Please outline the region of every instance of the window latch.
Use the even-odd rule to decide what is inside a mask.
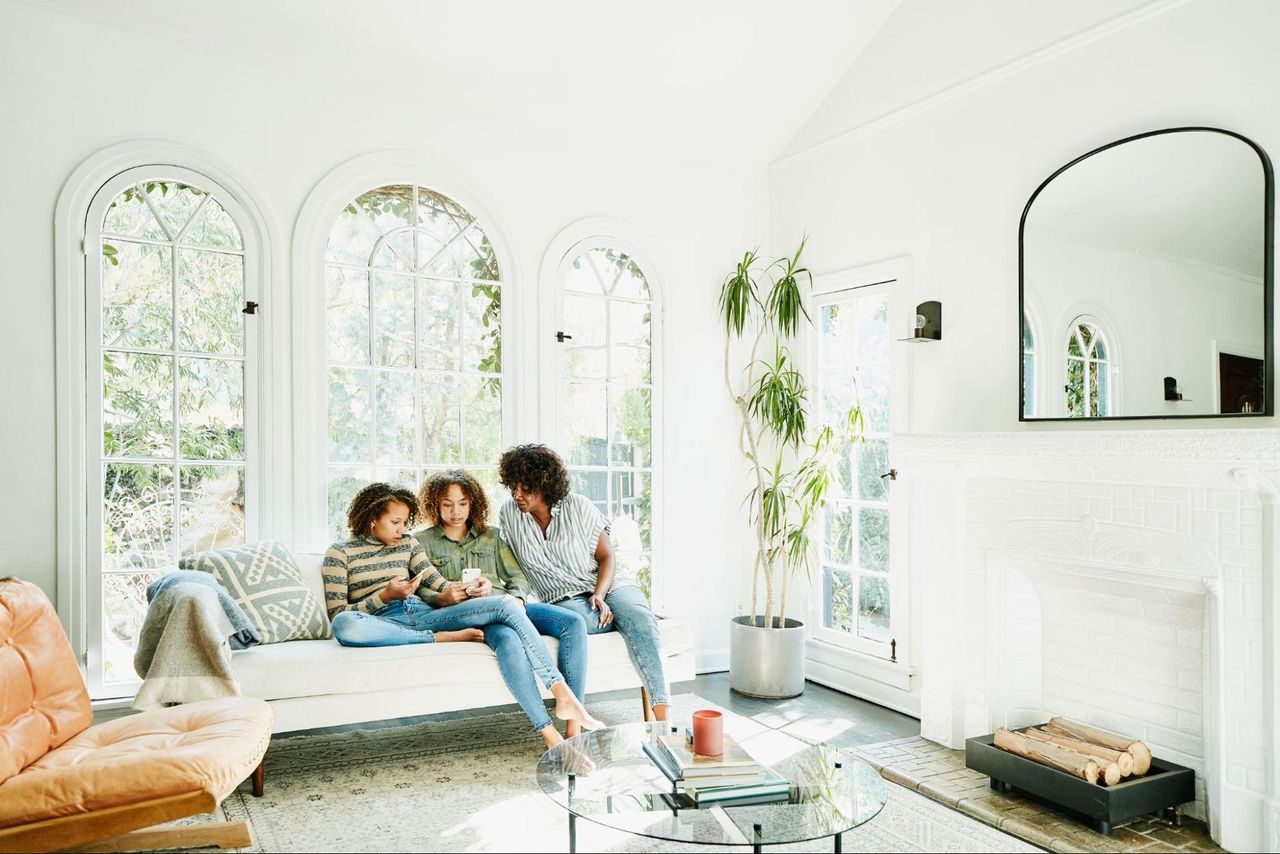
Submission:
[[[241,313],[251,315],[256,315],[259,304],[253,301],[246,301]]]
[[[571,334],[566,333],[562,331],[556,331],[556,339],[558,343],[562,343],[573,338]]]
[[[891,639],[890,652],[891,652],[890,661],[895,663],[897,662],[896,647],[896,639]]]
[[[884,473],[879,476],[882,479],[887,478],[895,482],[897,478],[897,472],[896,468],[891,468],[889,471]]]

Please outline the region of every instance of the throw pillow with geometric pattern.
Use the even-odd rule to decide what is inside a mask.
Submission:
[[[266,541],[188,555],[178,561],[182,569],[210,572],[261,631],[263,644],[299,639],[324,639],[332,636],[326,613],[304,581],[298,565],[286,547],[278,542]]]

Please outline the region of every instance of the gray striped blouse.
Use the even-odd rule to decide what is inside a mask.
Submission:
[[[502,538],[511,548],[541,600],[550,603],[595,590],[598,566],[595,551],[601,532],[609,532],[609,521],[588,497],[578,493],[571,493],[551,508],[551,520],[545,535],[531,514],[521,512],[512,499],[507,499],[501,506],[499,524]],[[612,589],[637,583],[624,575],[619,562],[615,559],[615,572]]]

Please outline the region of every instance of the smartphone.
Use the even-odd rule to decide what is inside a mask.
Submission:
[[[482,574],[481,568],[471,567],[469,568],[464,568],[462,572],[461,581],[465,584],[470,585],[479,580]]]

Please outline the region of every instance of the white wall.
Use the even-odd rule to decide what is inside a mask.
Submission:
[[[8,309],[0,314],[0,394],[8,403],[0,424],[0,541],[0,575],[18,574],[55,595],[55,368],[53,214],[59,191],[77,163],[108,145],[139,138],[168,138],[204,149],[232,170],[272,221],[275,276],[290,276],[288,239],[308,191],[335,166],[360,154],[385,149],[415,149],[447,171],[452,163],[510,238],[513,288],[526,289],[531,317],[541,255],[557,231],[583,217],[606,215],[628,221],[653,243],[642,247],[665,289],[666,447],[665,557],[673,589],[670,612],[693,622],[700,651],[715,656],[727,649],[727,622],[738,605],[727,592],[748,563],[737,498],[744,492],[740,460],[731,442],[733,412],[720,389],[720,342],[715,303],[719,280],[744,249],[758,242],[765,220],[763,171],[684,160],[643,148],[598,144],[588,126],[555,132],[504,122],[502,104],[450,102],[448,80],[433,81],[418,100],[409,86],[352,87],[321,68],[292,67],[285,52],[274,62],[191,40],[180,44],[8,1],[0,6],[0,170],[8,196],[0,211],[5,263],[0,293]],[[509,334],[532,335],[531,322]],[[270,392],[288,401],[287,387]]]
[[[912,304],[935,298],[943,303],[944,341],[923,345],[900,344],[910,362],[908,434],[1033,430],[1151,429],[1151,422],[1023,424],[1019,422],[1018,222],[1027,200],[1043,180],[1063,164],[1107,142],[1157,128],[1196,125],[1221,126],[1249,137],[1274,157],[1280,155],[1280,112],[1271,109],[1280,61],[1271,41],[1280,28],[1280,4],[1251,0],[1156,3],[1091,31],[1070,34],[1069,50],[1041,44],[998,69],[978,65],[950,80],[912,69],[930,56],[904,51],[903,83],[898,83],[893,51],[877,42],[864,58],[876,57],[866,77],[856,64],[827,100],[831,115],[818,114],[770,171],[770,235],[774,248],[790,246],[808,232],[807,260],[816,275],[906,256],[913,272]],[[947,589],[940,575],[954,571],[960,557],[937,548],[939,517],[929,510],[937,497],[918,493],[906,478],[911,497],[910,571],[914,638],[931,607],[955,610],[954,600],[930,603],[931,591]],[[882,34],[911,45],[911,27],[927,24],[931,2],[905,0]],[[947,649],[927,637],[913,646],[912,665],[949,667]],[[976,2],[962,6],[975,29],[1000,28],[997,2]],[[1161,427],[1275,427],[1275,417],[1222,422],[1184,421],[1158,422]],[[875,90],[876,109],[863,109],[851,93]],[[935,80],[933,92],[919,90],[920,79]]]

